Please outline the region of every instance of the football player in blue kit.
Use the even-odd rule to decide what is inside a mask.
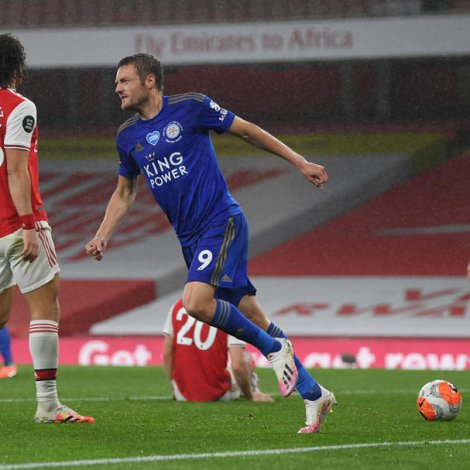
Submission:
[[[139,53],[123,58],[118,64],[115,90],[121,100],[121,109],[137,112],[119,128],[116,141],[120,162],[117,186],[109,201],[104,218],[95,236],[86,246],[86,253],[98,261],[103,258],[107,243],[131,207],[136,197],[138,177],[142,172],[155,200],[166,214],[179,239],[188,269],[182,304],[190,315],[257,347],[270,361],[277,376],[281,394],[288,397],[296,387],[305,402],[307,418],[305,426],[300,429],[300,433],[318,432],[324,418],[336,402],[334,395],[316,382],[294,354],[292,345],[283,332],[268,319],[255,297],[256,290],[247,274],[248,228],[242,209],[230,193],[220,169],[210,135],[210,131],[221,133],[227,132],[284,159],[296,167],[306,179],[319,188],[328,180],[324,167],[308,161],[266,131],[224,109],[208,97],[195,92],[169,96],[163,95],[163,66],[152,54]]]
[[[14,363],[12,358],[11,341],[11,337],[8,329],[6,325],[0,328],[0,354],[3,358],[3,366],[0,366],[0,379],[12,378],[16,376],[18,371],[17,367]]]

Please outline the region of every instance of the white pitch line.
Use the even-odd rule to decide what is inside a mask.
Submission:
[[[172,396],[168,395],[164,396],[145,396],[113,397],[61,397],[61,400],[75,402],[88,401],[92,402],[121,401],[149,401],[172,400]],[[417,394],[417,391],[413,389],[390,389],[386,390],[364,389],[357,389],[355,390],[335,390],[335,394],[340,396],[343,395],[366,395],[387,394],[391,395],[404,394]],[[26,398],[0,398],[0,403],[15,403],[36,401],[36,398],[32,397]],[[466,393],[470,392],[470,389],[463,388],[459,388],[459,392]],[[280,392],[274,392],[269,394],[274,397],[281,396]]]
[[[173,400],[169,394],[165,396],[141,396],[119,397],[61,397],[61,400],[73,402],[89,402],[128,401],[150,401]],[[391,395],[404,394],[417,394],[417,390],[407,389],[394,389],[384,390],[365,389],[361,390],[345,390],[335,391],[336,396],[347,395],[366,395],[387,394]],[[37,401],[35,397],[28,398],[0,398],[0,403],[16,403]],[[470,391],[470,389],[465,389],[459,388],[459,391],[463,393]],[[277,392],[269,394],[274,397],[282,396]]]
[[[161,461],[194,460],[221,458],[243,457],[247,457],[269,455],[280,455],[327,451],[332,451],[386,447],[415,447],[423,445],[455,445],[470,444],[470,439],[464,439],[460,440],[447,440],[439,441],[435,440],[427,441],[411,441],[363,443],[300,448],[276,449],[245,451],[220,452],[196,454],[160,455],[153,455],[141,457],[97,459],[53,462],[14,464],[0,465],[0,470],[21,470],[41,468],[68,467],[76,467],[96,465],[102,465],[125,464],[131,463],[135,464]]]
[[[165,396],[141,396],[119,397],[61,397],[61,400],[75,402],[88,401],[92,402],[94,401],[98,402],[115,401],[150,401],[155,400],[155,401],[172,399],[172,396],[169,395]],[[346,390],[334,393],[341,395],[352,395],[356,394],[360,395],[367,394],[398,394],[413,393],[413,390],[393,390],[391,389],[386,391],[370,390]],[[0,403],[16,403],[37,401],[35,397],[29,397],[27,398],[0,398]],[[281,394],[277,392],[269,394],[272,396],[281,396]]]
[[[98,402],[121,401],[133,401],[170,400],[173,398],[169,395],[165,396],[142,396],[120,397],[61,397],[61,401],[71,401],[78,402],[87,401],[91,402],[95,401]],[[14,403],[29,402],[36,401],[36,398],[0,398],[0,403]]]

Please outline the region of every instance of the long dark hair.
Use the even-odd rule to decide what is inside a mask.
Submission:
[[[0,34],[0,88],[6,88],[12,85],[13,81],[21,82],[24,73],[26,56],[24,48],[18,38],[10,34]]]

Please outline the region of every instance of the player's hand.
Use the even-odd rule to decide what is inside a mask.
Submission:
[[[38,257],[39,249],[37,234],[35,229],[23,229],[23,249],[21,255],[24,261],[32,262]]]
[[[251,401],[260,402],[273,402],[273,398],[269,395],[259,391],[254,391],[253,393],[252,391],[252,396]]]
[[[321,165],[316,164],[311,162],[305,161],[300,169],[301,173],[305,176],[305,178],[316,186],[322,188],[323,184],[328,181],[328,176],[325,168]]]
[[[97,238],[94,238],[88,242],[85,247],[86,253],[93,258],[98,261],[100,261],[104,256],[104,252],[106,248],[107,242],[103,240],[101,240]]]

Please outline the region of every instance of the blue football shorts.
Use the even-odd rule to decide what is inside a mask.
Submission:
[[[188,268],[187,282],[198,281],[216,286],[216,297],[238,306],[242,297],[246,295],[253,295],[257,292],[247,275],[248,239],[248,225],[244,214],[240,213],[211,225],[198,240],[191,245],[182,248],[184,257]]]

